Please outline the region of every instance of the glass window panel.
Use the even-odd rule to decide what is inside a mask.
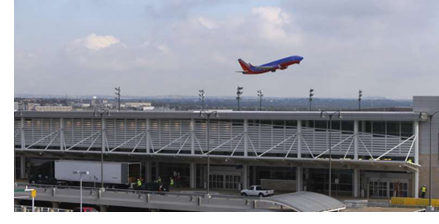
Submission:
[[[343,121],[342,124],[342,130],[349,131],[354,131],[354,122],[352,121]],[[359,122],[360,126],[361,125],[362,122]],[[362,130],[361,127],[358,129],[361,130]]]
[[[328,125],[327,127],[328,122],[326,121],[316,121],[315,124],[315,128],[322,129],[327,129]]]
[[[287,120],[286,123],[287,126],[297,126],[297,121],[295,120]]]
[[[386,133],[386,122],[373,122],[373,133],[376,134],[385,135]]]
[[[341,122],[339,121],[332,121],[332,129],[335,130],[340,130],[341,128]]]
[[[401,122],[401,136],[408,137],[409,137],[413,135],[413,123],[411,122]]]
[[[366,130],[364,130],[368,133],[372,133],[372,122],[368,121],[367,122],[366,120],[365,125]]]
[[[387,135],[392,135],[399,136],[400,134],[400,123],[398,122],[387,122]]]

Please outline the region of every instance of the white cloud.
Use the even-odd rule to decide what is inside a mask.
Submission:
[[[203,25],[205,28],[210,29],[214,29],[218,27],[218,26],[214,21],[209,19],[205,17],[199,17],[198,20],[202,26]]]
[[[120,40],[115,37],[110,35],[104,36],[100,36],[93,33],[88,36],[87,37],[74,40],[73,43],[85,46],[86,48],[90,50],[97,51],[101,49],[107,48],[115,44],[120,43]]]
[[[280,27],[286,24],[290,23],[290,19],[289,15],[285,12],[283,12],[281,8],[277,7],[268,6],[266,7],[260,7],[254,8],[252,9],[252,13],[260,16],[264,19],[269,23],[275,26],[280,26]]]

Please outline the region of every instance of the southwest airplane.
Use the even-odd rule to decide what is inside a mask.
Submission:
[[[264,73],[269,72],[274,72],[278,69],[279,69],[283,70],[288,68],[288,66],[295,64],[300,64],[300,63],[303,59],[303,57],[299,56],[291,56],[282,59],[265,64],[258,66],[254,66],[248,63],[247,63],[241,59],[238,60],[243,70],[244,71],[236,71],[238,72],[247,75],[255,75]]]

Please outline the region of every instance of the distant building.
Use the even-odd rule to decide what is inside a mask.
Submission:
[[[143,111],[148,110],[153,110],[154,108],[150,102],[127,102],[124,104],[124,108],[130,110],[139,110]]]
[[[34,110],[35,109],[37,111],[72,111],[73,109],[73,107],[71,106],[61,106],[55,105],[57,106],[35,106]]]

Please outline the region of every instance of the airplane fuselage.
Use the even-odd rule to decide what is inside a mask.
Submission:
[[[247,63],[241,59],[238,60],[242,68],[243,69],[242,74],[250,75],[254,75],[261,74],[268,72],[274,72],[279,69],[283,70],[294,64],[300,64],[300,63],[303,59],[303,57],[299,56],[291,56],[265,64],[257,66],[253,66],[253,65]]]

